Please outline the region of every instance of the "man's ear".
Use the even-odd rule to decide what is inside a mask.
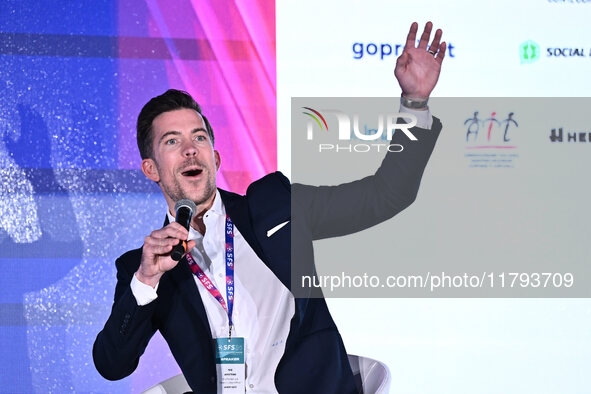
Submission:
[[[221,158],[219,152],[216,150],[214,150],[214,155],[216,166],[216,170],[220,170],[219,169],[221,162]]]
[[[147,178],[157,183],[158,182],[160,181],[160,178],[156,164],[153,159],[148,158],[143,160],[142,159],[141,167],[142,171]]]

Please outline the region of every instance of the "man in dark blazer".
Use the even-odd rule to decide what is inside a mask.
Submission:
[[[175,202],[182,198],[191,198],[198,207],[190,226],[202,234],[206,232],[203,216],[212,207],[217,191],[228,216],[255,254],[287,289],[291,289],[291,250],[297,250],[297,262],[305,262],[313,273],[312,240],[346,234],[367,228],[391,217],[409,205],[416,196],[422,174],[441,128],[439,120],[429,117],[430,129],[412,128],[418,141],[409,141],[403,133],[395,133],[391,143],[405,145],[402,152],[388,153],[375,175],[347,184],[330,187],[314,187],[290,183],[281,173],[272,173],[250,185],[245,196],[215,189],[215,175],[220,164],[219,154],[213,150],[213,130],[195,102],[183,92],[171,90],[147,103],[138,119],[138,143],[143,160],[142,169],[148,178],[159,183],[172,214]],[[214,343],[203,298],[185,255],[178,263],[170,258],[171,248],[181,240],[187,240],[189,232],[178,224],[167,219],[163,228],[154,231],[146,237],[142,248],[127,252],[116,261],[117,279],[114,306],[104,328],[98,335],[93,348],[93,357],[97,370],[106,378],[112,380],[124,378],[133,372],[155,330],[160,330],[192,389],[198,393],[215,393],[218,389]],[[354,393],[358,391],[341,337],[331,317],[324,299],[303,297],[293,299],[294,309],[283,354],[273,373],[275,389],[281,393]],[[431,45],[427,48],[432,26],[428,23],[416,49],[414,44],[418,25],[411,26],[405,50],[398,60],[395,72],[403,91],[402,106],[426,110],[426,101],[437,81],[445,51],[445,43],[440,44],[441,30],[437,31]],[[135,280],[156,289],[157,298],[141,305],[130,285]],[[188,241],[185,249],[191,251],[196,245],[195,241]],[[200,161],[187,161],[198,155]],[[299,244],[291,245],[292,238]]]

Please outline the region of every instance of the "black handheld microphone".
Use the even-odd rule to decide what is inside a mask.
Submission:
[[[182,199],[176,202],[175,207],[176,216],[175,221],[180,224],[186,229],[189,230],[192,217],[196,212],[197,208],[194,202],[189,199]],[[181,240],[178,244],[173,247],[171,254],[171,258],[176,261],[179,261],[186,252],[186,241]]]

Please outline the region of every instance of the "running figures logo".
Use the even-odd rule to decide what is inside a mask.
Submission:
[[[486,141],[487,145],[470,147],[473,148],[484,148],[501,149],[514,148],[516,147],[505,144],[511,141],[509,131],[512,126],[516,128],[519,126],[517,122],[513,117],[515,112],[509,112],[506,118],[502,120],[497,119],[497,113],[493,111],[489,117],[483,120],[478,119],[479,111],[475,111],[473,117],[466,119],[463,125],[467,125],[466,138],[466,142],[472,141],[477,142],[481,141],[478,137],[481,125],[485,128],[486,134]],[[491,145],[491,137],[494,129],[499,129],[502,133],[502,141],[499,137],[503,145]],[[495,138],[493,138],[494,143]]]
[[[463,124],[465,128],[465,147],[466,151],[465,156],[469,161],[469,167],[500,168],[511,168],[515,166],[515,161],[519,156],[517,152],[518,147],[514,140],[515,131],[519,128],[519,123],[515,117],[515,113],[510,111],[504,116],[497,115],[497,111],[491,111],[489,115],[481,116],[480,111],[476,110],[471,117],[464,120]]]

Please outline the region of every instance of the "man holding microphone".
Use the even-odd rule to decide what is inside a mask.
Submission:
[[[270,174],[250,185],[245,197],[216,188],[216,175],[221,163],[220,155],[214,148],[214,131],[198,105],[186,92],[171,90],[148,101],[138,116],[137,136],[144,175],[160,186],[168,207],[164,227],[153,231],[145,238],[143,247],[126,253],[117,260],[117,283],[112,313],[93,345],[93,358],[98,371],[108,380],[122,379],[133,372],[152,335],[159,329],[189,384],[196,393],[236,392],[279,393],[358,393],[342,340],[322,298],[295,298],[290,291],[290,231],[310,233],[303,248],[309,252],[309,261],[313,261],[311,243],[313,239],[342,233],[343,228],[331,230],[333,217],[327,214],[337,205],[331,203],[331,196],[339,196],[339,202],[351,207],[361,194],[392,190],[394,194],[378,196],[384,201],[380,216],[347,227],[348,232],[358,231],[393,216],[414,200],[422,174],[442,125],[428,110],[427,100],[437,82],[446,48],[440,41],[442,32],[438,30],[429,46],[432,24],[428,22],[415,48],[418,24],[412,23],[405,48],[396,65],[395,74],[402,89],[401,110],[417,116],[417,138],[405,152],[389,153],[375,175],[347,185],[319,188],[301,185],[293,185],[280,173]],[[293,229],[290,208],[291,186],[303,195],[301,228]],[[177,222],[179,208],[191,211],[189,229]],[[171,258],[172,249],[184,240],[185,254],[178,262]],[[320,224],[318,211],[323,211],[328,220]],[[362,214],[376,207],[354,207]],[[405,136],[396,132],[392,141]]]

